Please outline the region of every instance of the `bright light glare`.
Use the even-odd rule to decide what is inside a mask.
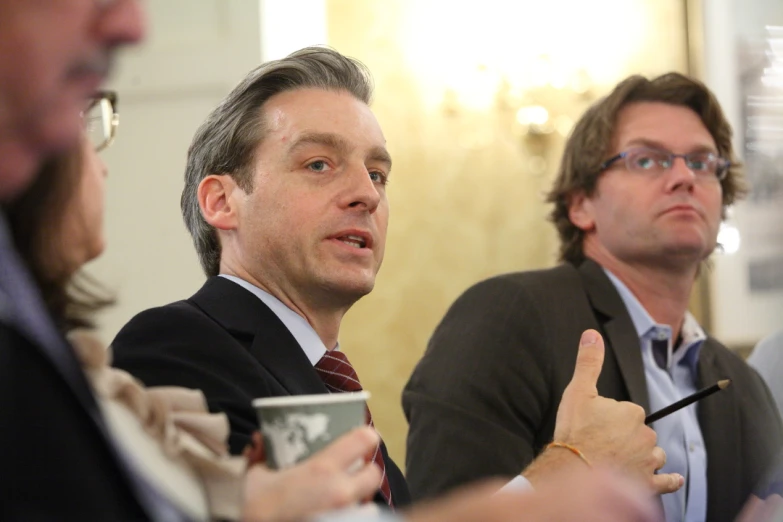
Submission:
[[[516,116],[517,121],[522,125],[543,125],[549,120],[549,114],[547,109],[539,105],[533,105],[531,106],[526,106],[519,109]]]
[[[741,241],[739,230],[734,225],[721,224],[717,239],[722,248],[721,247],[722,253],[730,255],[736,253],[739,249]]]
[[[261,41],[262,61],[266,61],[285,57],[292,52],[307,46],[328,44],[326,9],[326,0],[260,0]]]

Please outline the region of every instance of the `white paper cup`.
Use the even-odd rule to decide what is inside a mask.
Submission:
[[[252,403],[257,412],[265,447],[268,467],[278,469],[289,467],[309,457],[343,434],[355,428],[365,425],[365,404],[370,395],[368,391],[275,397],[253,399]]]

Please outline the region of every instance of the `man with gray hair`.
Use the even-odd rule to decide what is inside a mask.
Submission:
[[[136,375],[148,385],[174,384],[202,389],[212,408],[227,412],[232,424],[231,451],[241,452],[258,425],[250,400],[260,397],[328,392],[343,385],[321,377],[332,375],[336,357],[343,357],[336,341],[341,319],[353,303],[371,290],[383,256],[388,215],[385,187],[392,165],[380,127],[368,106],[372,90],[369,73],[361,64],[326,48],[313,48],[300,51],[286,59],[268,63],[251,72],[209,116],[196,133],[189,151],[181,207],[208,282],[190,299],[140,313],[120,331],[113,343],[116,365]],[[381,443],[373,458],[384,471],[378,500],[391,506],[410,502],[405,479]],[[359,386],[354,374],[342,379]],[[352,370],[344,361],[341,369]]]
[[[380,127],[369,107],[371,87],[368,71],[358,62],[327,48],[307,48],[253,70],[209,116],[196,134],[189,150],[181,208],[208,281],[193,297],[138,314],[119,333],[113,343],[115,363],[150,385],[176,385],[202,389],[212,409],[227,412],[232,426],[231,450],[240,453],[258,426],[250,401],[259,397],[328,393],[361,390],[359,379],[338,344],[338,332],[343,316],[356,301],[371,291],[384,254],[389,208],[386,191],[392,162]],[[653,474],[666,460],[636,405],[605,400],[594,391],[604,347],[594,331],[581,346],[571,389],[563,401],[559,428],[564,440],[600,457],[613,455],[613,464],[652,483],[660,491],[672,491],[683,485],[681,476]],[[381,443],[372,458],[382,471],[376,501],[394,508],[410,502],[405,480]],[[556,470],[582,464],[572,453],[554,447],[529,467],[525,477],[537,487]],[[602,514],[618,501],[595,510]]]

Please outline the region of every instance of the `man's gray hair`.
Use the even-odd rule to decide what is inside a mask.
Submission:
[[[211,113],[197,131],[189,149],[185,173],[185,184],[181,198],[181,208],[185,224],[192,237],[203,270],[208,277],[219,274],[221,249],[216,230],[203,219],[198,200],[198,186],[206,176],[229,174],[246,193],[253,191],[253,180],[255,153],[266,132],[262,108],[266,101],[277,94],[302,88],[315,88],[333,91],[346,91],[369,106],[373,89],[371,75],[363,64],[326,47],[308,47],[295,52],[283,59],[267,62],[250,72]]]

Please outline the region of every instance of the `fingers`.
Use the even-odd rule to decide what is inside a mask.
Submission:
[[[581,337],[573,377],[567,389],[592,397],[597,396],[597,382],[600,375],[604,359],[604,345],[603,340],[598,332],[594,330],[586,330]]]
[[[654,470],[655,471],[662,469],[665,465],[667,457],[665,451],[661,447],[657,446],[653,450],[653,457],[655,461],[655,465]]]
[[[266,461],[265,449],[263,439],[259,431],[254,431],[251,438],[251,443],[247,445],[243,451],[243,456],[246,460],[249,467],[255,464],[267,462]]]
[[[740,513],[735,520],[735,522],[756,522],[763,521],[761,515],[765,510],[764,501],[754,495],[750,495],[749,499],[747,500]]]
[[[353,465],[357,460],[362,459],[366,454],[375,449],[380,440],[378,433],[372,428],[366,426],[355,429],[343,435],[313,456],[311,460],[318,461],[326,459],[334,463],[341,468],[346,468]]]
[[[680,475],[676,473],[672,473],[668,474],[657,474],[652,476],[652,486],[655,492],[662,494],[671,493],[680,489],[684,483],[684,478]]]
[[[775,520],[780,521],[780,515],[783,511],[783,498],[778,494],[771,494],[763,500],[765,508],[762,516],[764,517],[759,520],[763,520],[771,522]]]
[[[363,466],[361,470],[349,477],[349,481],[351,485],[352,493],[352,498],[359,499],[371,498],[378,490],[381,483],[382,473],[378,465],[372,462]]]
[[[652,475],[652,484],[653,488],[657,493],[662,494],[674,492],[680,489],[684,483],[684,478],[680,475],[676,473],[665,473],[663,474],[656,474]],[[657,446],[653,448],[652,454],[654,461],[654,471],[662,469],[665,465],[667,457],[665,452],[661,447]]]
[[[783,506],[783,498],[777,494],[772,494],[763,500],[752,494],[735,521],[738,522],[776,522],[780,520],[781,506]]]

